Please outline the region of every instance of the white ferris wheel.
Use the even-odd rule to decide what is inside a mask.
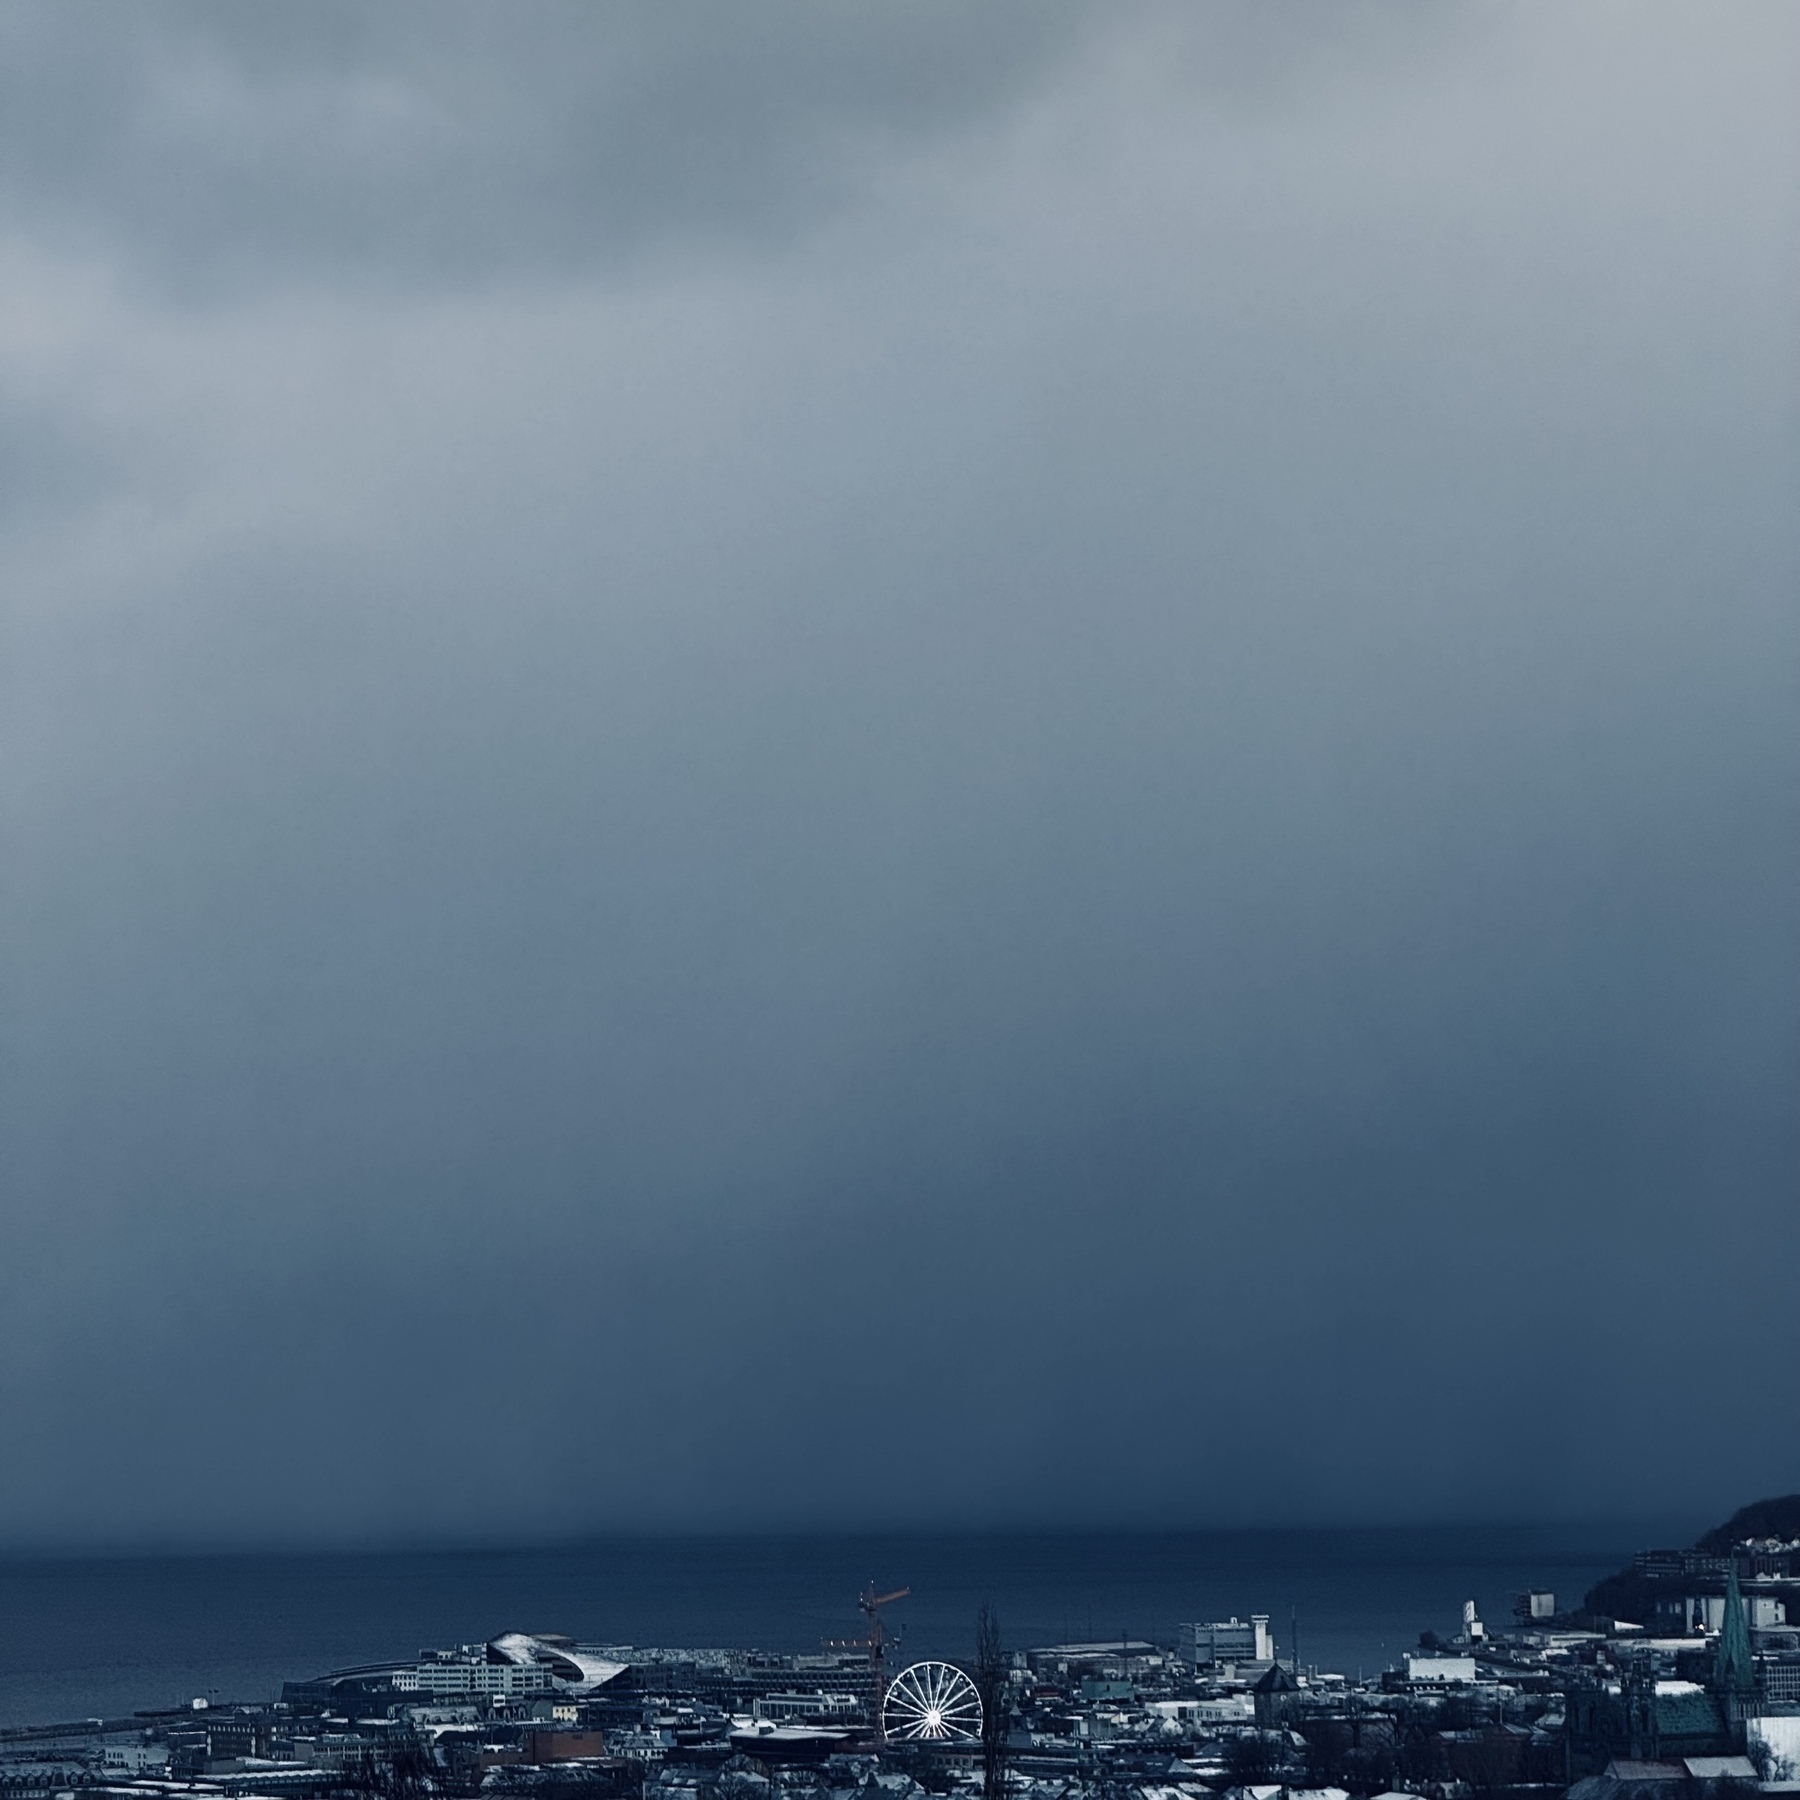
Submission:
[[[976,1741],[982,1736],[983,1706],[976,1686],[962,1670],[941,1661],[921,1661],[903,1668],[888,1687],[882,1709],[883,1735],[896,1741]]]

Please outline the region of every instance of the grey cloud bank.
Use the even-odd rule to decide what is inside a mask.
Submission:
[[[1782,8],[1409,9],[997,7],[215,10],[11,14],[0,312],[5,827],[0,1532],[16,1543],[498,1535],[629,1525],[1195,1521],[1706,1511],[1794,1485],[1796,1173],[1796,472],[1794,16]]]
[[[303,9],[252,9],[207,3],[123,13],[102,4],[15,12],[8,24],[7,112],[19,122],[6,208],[28,230],[76,247],[119,248],[183,294],[308,281],[474,280],[521,266],[568,272],[618,264],[675,231],[700,231],[739,245],[790,234],[862,186],[897,145],[980,120],[1085,31],[1094,17],[1058,0],[1031,7],[970,8],[935,0],[894,8],[773,0],[761,7],[673,6],[630,0],[600,10],[528,0],[503,10],[469,4],[365,6],[329,0]]]

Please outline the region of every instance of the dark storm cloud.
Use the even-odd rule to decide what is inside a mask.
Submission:
[[[0,99],[13,123],[3,195],[13,221],[66,243],[126,244],[158,276],[186,287],[329,276],[481,275],[522,263],[570,268],[614,262],[683,229],[747,240],[789,233],[857,190],[895,142],[960,126],[1006,100],[1079,35],[1082,11],[1071,3],[975,8],[934,0],[899,7],[778,0],[751,8],[642,2],[595,8],[535,0],[502,9],[470,3],[369,5],[329,3],[297,9],[210,5],[18,11],[7,20]]]
[[[0,368],[6,391],[6,1017],[0,1411],[13,1455],[0,1523],[19,1537],[515,1532],[707,1521],[1328,1517],[1716,1506],[1794,1480],[1772,1369],[1794,1346],[1796,615],[1792,22],[1782,10],[1442,12],[1422,40],[1409,10],[955,8],[140,12],[104,41],[46,8],[8,22],[38,101],[11,110]]]

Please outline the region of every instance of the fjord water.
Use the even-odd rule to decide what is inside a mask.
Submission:
[[[1296,1614],[1303,1661],[1353,1674],[1388,1666],[1428,1628],[1450,1634],[1468,1597],[1502,1623],[1518,1589],[1548,1586],[1567,1604],[1647,1542],[1688,1542],[1694,1525],[1613,1524],[1154,1534],[641,1538],[508,1550],[10,1560],[0,1563],[0,1725],[123,1715],[207,1696],[222,1700],[269,1700],[284,1680],[521,1629],[612,1643],[740,1646],[802,1652],[861,1631],[855,1596],[868,1581],[913,1591],[889,1616],[903,1634],[898,1655],[967,1656],[980,1603],[994,1604],[1009,1646],[1131,1635],[1172,1641],[1179,1621],[1269,1612],[1286,1656]]]

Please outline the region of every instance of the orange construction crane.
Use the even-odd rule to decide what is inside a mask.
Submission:
[[[885,1742],[882,1716],[886,1697],[886,1681],[884,1661],[885,1637],[880,1608],[909,1596],[910,1586],[878,1596],[872,1580],[867,1589],[859,1598],[859,1606],[869,1622],[868,1635],[871,1672],[871,1690],[876,1742]]]
[[[862,1638],[851,1640],[826,1640],[827,1648],[866,1649],[869,1657],[871,1680],[871,1721],[877,1743],[884,1741],[882,1713],[886,1696],[885,1657],[886,1636],[881,1616],[881,1608],[905,1598],[910,1594],[910,1586],[878,1595],[872,1580],[858,1599],[858,1606],[868,1620],[867,1634]]]

